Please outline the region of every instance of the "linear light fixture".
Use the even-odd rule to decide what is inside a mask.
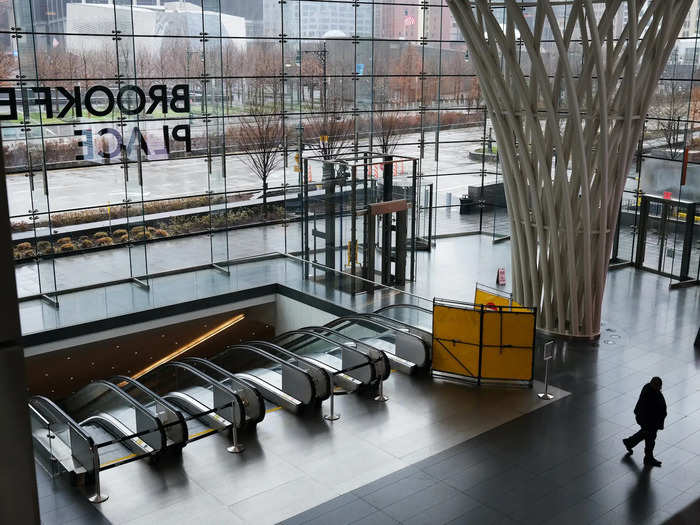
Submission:
[[[219,325],[182,346],[175,351],[155,362],[132,376],[132,379],[137,379],[159,366],[168,362],[197,346],[203,342],[228,329],[245,318],[245,314],[239,314]]]

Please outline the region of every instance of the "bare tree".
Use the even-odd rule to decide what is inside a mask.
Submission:
[[[263,106],[254,106],[249,108],[250,116],[242,119],[239,132],[239,148],[244,154],[242,161],[262,181],[263,195],[263,209],[265,210],[267,202],[268,179],[271,173],[279,167],[283,159],[282,153],[283,147],[284,131],[281,117],[277,114],[265,112]]]
[[[670,158],[676,160],[681,157],[685,144],[686,121],[688,113],[689,89],[688,83],[675,80],[659,81],[656,93],[648,114],[656,119],[657,127],[664,139],[666,150]]]
[[[353,139],[353,122],[344,114],[339,112],[340,104],[335,98],[330,104],[326,101],[323,113],[310,119],[305,127],[305,135],[312,140],[308,146],[317,150],[324,160],[323,165],[323,176],[325,197],[324,201],[325,215],[325,265],[330,268],[335,268],[335,215],[335,195],[336,184],[343,181],[336,181],[333,161],[351,146]],[[327,273],[327,277],[333,277],[333,273]]]
[[[378,146],[382,153],[386,155],[391,155],[396,148],[399,140],[401,118],[398,111],[387,111],[381,106],[373,115],[373,126],[374,130],[373,135],[374,141]]]

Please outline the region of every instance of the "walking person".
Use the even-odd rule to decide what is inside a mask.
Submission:
[[[636,420],[641,428],[638,432],[622,441],[629,454],[633,454],[633,448],[644,439],[645,443],[645,450],[644,465],[661,467],[662,462],[653,457],[653,451],[658,430],[663,429],[667,412],[665,399],[661,392],[662,382],[661,378],[655,376],[643,387],[634,410]]]

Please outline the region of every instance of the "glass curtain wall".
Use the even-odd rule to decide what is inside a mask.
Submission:
[[[264,0],[232,4],[224,0],[167,1],[163,0],[0,0],[0,116],[19,295],[56,301],[56,292],[121,280],[147,287],[153,274],[209,266],[225,271],[232,260],[272,252],[298,253],[301,248],[298,156],[330,150],[339,153],[370,150],[420,158],[418,236],[482,233],[497,241],[507,239],[510,231],[497,146],[469,55],[447,6],[441,0],[369,1]],[[659,196],[676,204],[652,201],[646,209],[643,266],[675,277],[679,274],[691,203],[699,200],[700,170],[694,168],[700,95],[696,83],[698,9],[695,3],[673,56],[665,70],[639,146],[639,158],[631,170],[621,209],[620,232],[613,259],[637,262],[643,194]],[[689,277],[698,278],[698,220],[693,228]],[[323,180],[323,167],[309,173],[312,183]],[[410,167],[396,166],[395,178],[410,174]],[[686,144],[690,162],[682,178]]]

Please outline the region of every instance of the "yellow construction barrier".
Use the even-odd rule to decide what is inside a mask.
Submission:
[[[438,377],[475,381],[480,385],[482,381],[493,382],[520,382],[532,385],[533,376],[536,309],[517,305],[475,304],[435,299],[433,307],[433,356],[432,373]]]
[[[476,285],[474,304],[482,304],[488,307],[501,306],[522,306],[512,299],[512,294],[503,291],[499,289],[489,287],[478,282]]]

